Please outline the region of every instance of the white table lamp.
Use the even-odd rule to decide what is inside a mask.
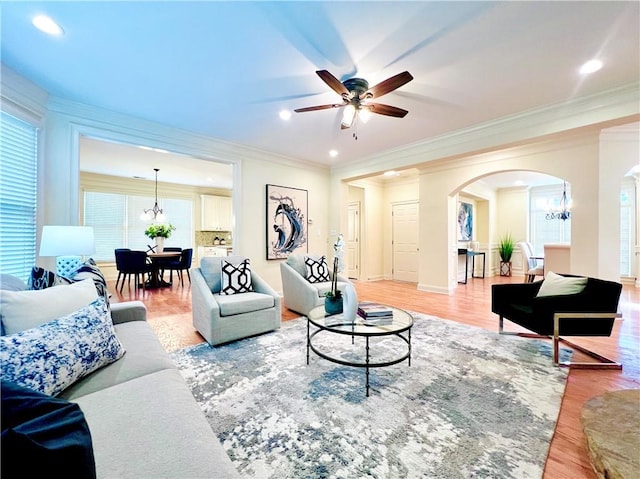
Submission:
[[[56,273],[61,276],[68,276],[72,273],[81,265],[83,260],[82,255],[95,254],[95,244],[93,227],[81,226],[62,226],[44,225],[42,232],[40,247],[40,256],[53,256],[57,257],[56,268]]]

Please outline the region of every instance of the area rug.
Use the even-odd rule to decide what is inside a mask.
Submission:
[[[309,366],[306,362],[306,318],[285,322],[278,331],[213,348],[204,343],[174,352],[173,357],[220,440],[242,477],[266,479],[359,478],[541,478],[569,372],[552,365],[550,345],[543,341],[503,335],[446,320],[414,313],[411,366],[406,361],[389,367],[372,369],[370,397],[365,396],[365,370],[334,364],[311,353]],[[318,347],[350,359],[363,354],[364,340],[322,332],[316,338]],[[382,361],[401,351],[404,344],[399,338],[385,338],[370,342],[372,358]]]

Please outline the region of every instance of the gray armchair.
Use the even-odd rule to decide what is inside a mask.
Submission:
[[[315,283],[309,282],[306,277],[306,272],[303,255],[291,254],[286,261],[280,264],[284,301],[285,305],[288,309],[299,313],[306,316],[310,310],[317,306],[324,304],[325,295],[331,288],[331,281]],[[349,283],[348,279],[338,275],[338,281],[337,285],[339,290],[344,291],[345,286]],[[333,275],[330,267],[330,277]]]
[[[221,260],[237,265],[246,258],[238,256],[227,257],[206,257],[201,260],[200,267],[192,269],[192,307],[193,325],[209,344],[216,345],[278,329],[281,323],[281,297],[255,272],[251,270],[251,284],[254,291],[227,295],[221,295]]]

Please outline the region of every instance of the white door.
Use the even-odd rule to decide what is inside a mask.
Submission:
[[[394,280],[413,282],[418,283],[418,202],[414,203],[398,204],[392,206],[392,228],[393,272],[392,276]]]
[[[348,277],[354,279],[359,279],[360,247],[360,202],[354,202],[349,204],[348,209],[348,229],[346,241],[347,247],[347,251]]]

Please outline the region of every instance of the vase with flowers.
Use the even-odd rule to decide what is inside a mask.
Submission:
[[[325,293],[325,310],[328,315],[343,313],[343,301],[342,292],[337,287],[338,265],[339,258],[335,257],[333,263],[333,271],[330,291]]]
[[[155,223],[148,226],[144,233],[148,237],[155,240],[157,253],[162,253],[164,248],[164,240],[170,237],[172,232],[177,228],[171,224],[161,224]]]
[[[341,290],[339,290],[337,285],[339,268],[340,256],[341,258],[344,242],[341,234],[339,235],[334,247],[334,254],[331,288],[325,295],[325,310],[327,314],[338,314],[343,312],[343,296]]]

